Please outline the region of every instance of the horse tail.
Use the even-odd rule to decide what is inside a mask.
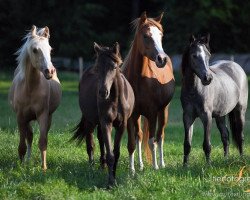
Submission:
[[[144,116],[143,131],[143,145],[146,159],[149,164],[153,163],[152,162],[152,156],[149,146],[148,142],[149,140],[149,130],[148,121]]]
[[[232,133],[232,138],[234,143],[237,147],[239,149],[241,142],[242,139],[239,131],[239,134],[236,133],[238,133],[237,126],[237,120],[235,111],[234,110],[230,112],[229,115],[230,128]]]
[[[71,141],[78,140],[77,144],[79,145],[84,139],[86,136],[86,131],[84,131],[85,120],[83,116],[82,115],[80,122],[70,131],[73,132],[74,132],[74,134],[70,140]]]

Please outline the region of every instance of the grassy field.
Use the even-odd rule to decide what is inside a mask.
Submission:
[[[203,136],[203,130],[201,124],[198,119],[195,124],[192,149],[190,159],[190,165],[187,169],[182,167],[183,147],[183,138],[182,109],[180,103],[180,85],[177,86],[175,95],[170,108],[169,122],[166,131],[164,151],[165,155],[166,168],[157,171],[153,170],[151,166],[145,162],[146,166],[144,171],[140,172],[137,165],[136,168],[137,172],[134,178],[130,176],[129,169],[128,153],[126,148],[127,138],[125,133],[122,143],[121,154],[118,166],[117,177],[118,187],[111,190],[106,190],[107,176],[107,170],[103,170],[99,169],[99,149],[96,140],[95,165],[91,167],[88,163],[85,145],[77,146],[73,143],[69,143],[68,141],[72,135],[69,130],[74,127],[80,118],[80,112],[78,106],[78,75],[73,73],[59,72],[63,90],[63,96],[61,104],[59,108],[54,115],[52,128],[49,133],[49,140],[47,157],[48,167],[46,174],[42,173],[40,166],[40,155],[37,143],[39,135],[38,130],[38,126],[34,122],[34,138],[31,162],[28,164],[21,165],[18,159],[17,150],[19,138],[14,114],[7,103],[8,90],[12,75],[9,73],[0,72],[0,199],[115,199],[235,199],[250,199],[250,193],[244,192],[250,188],[250,110],[248,109],[246,117],[245,136],[245,155],[243,159],[239,159],[239,154],[234,146],[230,143],[230,156],[226,161],[223,157],[223,150],[219,132],[213,124],[211,143],[212,143],[212,151],[211,155],[212,163],[210,167],[206,166],[202,148]],[[247,166],[243,169],[243,174],[240,180],[235,180],[243,166]]]

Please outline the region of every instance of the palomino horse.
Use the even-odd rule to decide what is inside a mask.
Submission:
[[[193,124],[196,118],[199,117],[203,123],[204,129],[204,134],[203,149],[205,153],[207,163],[210,164],[210,154],[211,150],[210,137],[212,118],[215,118],[217,126],[221,134],[221,138],[224,149],[224,155],[227,156],[229,148],[229,132],[226,126],[226,115],[229,114],[229,119],[233,138],[241,155],[243,154],[243,141],[244,137],[243,132],[243,128],[245,121],[245,113],[247,108],[248,94],[248,84],[247,77],[243,69],[237,63],[230,61],[218,61],[209,66],[209,60],[211,55],[209,51],[209,35],[196,39],[193,35],[190,39],[190,42],[183,55],[182,62],[182,74],[183,76],[181,94],[181,99],[183,110],[183,121],[185,130],[184,151],[184,158],[183,162],[184,166],[187,165],[191,147],[191,143],[193,131]]]
[[[51,123],[53,113],[59,105],[61,97],[61,89],[59,80],[57,77],[56,71],[52,63],[50,54],[51,48],[49,44],[49,31],[48,27],[43,28],[38,31],[34,25],[31,30],[26,36],[24,45],[18,50],[17,55],[18,66],[16,67],[14,78],[9,94],[10,103],[17,115],[17,121],[20,134],[20,138],[18,150],[21,161],[23,161],[27,150],[26,141],[27,141],[28,148],[27,159],[30,159],[33,134],[30,124],[31,120],[37,120],[39,125],[40,133],[39,144],[39,148],[41,152],[42,164],[42,169],[47,170],[46,160],[47,136]]]
[[[99,128],[98,133],[98,138],[100,143],[101,153],[101,159],[104,159],[103,140],[105,145],[107,153],[107,163],[109,171],[109,186],[115,185],[115,176],[117,164],[120,154],[120,144],[122,135],[127,125],[127,121],[133,111],[134,105],[134,94],[132,88],[129,83],[120,71],[121,60],[118,42],[112,47],[101,47],[95,43],[94,46],[97,56],[95,66],[84,72],[79,85],[79,102],[82,113],[82,117],[80,122],[76,127],[74,135],[72,139],[77,139],[81,142],[85,136],[86,138],[87,146],[90,162],[93,158],[93,131],[98,124]],[[111,138],[112,126],[116,127],[116,132],[114,142],[114,150],[112,150],[112,143]]]
[[[145,11],[141,16],[133,22],[136,29],[136,33],[129,52],[123,64],[123,72],[133,88],[135,95],[135,107],[131,119],[128,123],[128,132],[129,136],[128,143],[128,149],[130,157],[130,167],[132,172],[136,171],[134,170],[135,134],[137,137],[137,144],[138,148],[140,169],[143,169],[143,165],[141,153],[142,133],[140,125],[140,114],[146,117],[148,121],[149,131],[149,145],[153,158],[153,167],[158,170],[158,166],[156,157],[157,143],[159,147],[160,161],[160,166],[165,167],[163,156],[164,129],[167,122],[168,114],[168,105],[174,94],[175,84],[172,67],[171,60],[165,53],[162,47],[162,42],[163,32],[162,25],[160,24],[163,14],[163,12],[159,17],[153,18],[147,18]],[[155,135],[157,120],[158,118],[158,128],[156,138]],[[148,141],[148,134],[146,138]]]

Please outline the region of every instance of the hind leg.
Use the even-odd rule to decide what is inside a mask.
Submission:
[[[82,131],[86,132],[82,134],[85,135],[86,135],[86,144],[87,152],[89,159],[89,163],[92,164],[94,163],[94,140],[93,135],[94,129],[95,127],[89,122],[85,120],[84,123],[84,130]]]
[[[219,130],[221,134],[221,140],[223,144],[224,152],[224,156],[227,157],[228,157],[229,147],[229,132],[226,126],[225,117],[225,116],[221,117],[216,118],[216,123]]]
[[[136,142],[138,153],[138,160],[141,172],[143,170],[144,166],[142,158],[142,145],[143,133],[141,129],[141,115],[136,122],[135,125]]]
[[[135,131],[135,124],[139,117],[140,116],[132,116],[134,117],[130,117],[127,122],[128,139],[127,148],[129,153],[130,165],[130,169],[133,176],[135,172],[134,161],[134,153],[136,148]]]
[[[156,125],[157,115],[151,115],[149,119],[148,118],[149,132],[149,141],[148,143],[152,154],[153,168],[157,170],[158,169],[159,169],[157,162],[156,152],[157,148],[157,144],[155,140],[155,135]]]
[[[164,135],[164,130],[167,123],[168,117],[168,107],[165,107],[163,111],[158,112],[158,124],[157,137],[157,141],[159,149],[160,166],[160,167],[164,168],[165,167],[163,151],[164,137],[165,133]]]
[[[106,156],[104,143],[101,129],[100,125],[98,125],[97,130],[97,135],[99,143],[100,151],[101,155],[100,156],[100,163],[102,169],[103,167],[103,170],[106,166]]]
[[[27,138],[26,136],[27,144],[27,148],[28,146],[27,151],[27,161],[29,161],[31,156],[31,151],[32,147],[33,137],[32,126],[31,128],[30,124],[28,124],[27,129],[27,136],[26,134]]]

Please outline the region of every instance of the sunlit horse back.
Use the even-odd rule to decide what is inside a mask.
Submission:
[[[133,23],[136,30],[133,42],[132,43],[131,48],[122,66],[124,74],[130,83],[135,93],[135,108],[131,118],[133,119],[128,122],[128,132],[129,136],[128,145],[128,149],[130,156],[130,167],[133,173],[135,171],[134,167],[135,135],[137,136],[137,144],[138,148],[140,169],[143,169],[143,165],[141,153],[141,146],[143,134],[140,125],[140,115],[147,117],[149,130],[144,133],[146,144],[150,144],[149,145],[153,158],[153,167],[158,170],[158,166],[156,156],[157,146],[159,147],[160,167],[165,167],[163,156],[164,130],[168,117],[168,106],[174,94],[175,84],[172,66],[170,58],[165,53],[162,47],[163,27],[162,29],[161,21],[163,13],[158,17],[154,18],[147,18],[145,11],[140,18],[136,19]],[[158,121],[158,130],[156,131],[157,119]]]
[[[39,125],[40,134],[39,143],[39,148],[41,152],[42,166],[43,171],[47,169],[46,160],[47,139],[47,135],[50,128],[52,117],[52,113],[55,111],[59,104],[61,99],[61,86],[55,69],[52,63],[50,54],[51,50],[51,46],[49,44],[49,38],[50,36],[48,26],[37,31],[37,27],[33,26],[30,32],[26,35],[24,44],[17,52],[18,57],[17,58],[18,65],[16,69],[12,85],[9,92],[9,97],[10,103],[17,115],[17,121],[20,137],[18,152],[22,162],[28,149],[27,157],[28,161],[30,159],[33,134],[30,124],[31,120],[37,120]]]

